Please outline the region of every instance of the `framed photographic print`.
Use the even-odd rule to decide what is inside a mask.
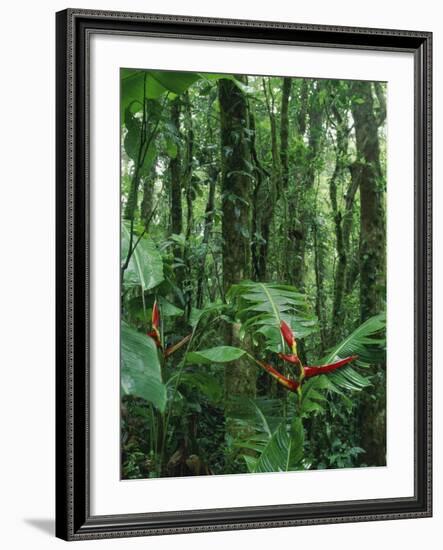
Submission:
[[[56,536],[69,540],[424,517],[431,516],[431,33],[69,9],[57,14],[57,455]]]

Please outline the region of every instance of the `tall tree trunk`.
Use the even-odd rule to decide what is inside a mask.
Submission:
[[[175,157],[170,159],[169,167],[170,171],[171,193],[170,192],[171,206],[171,217],[170,232],[173,234],[178,234],[182,233],[182,197],[181,174],[181,154],[180,147],[178,144],[177,149],[177,153]],[[179,99],[176,99],[171,105],[171,120],[176,128],[178,135],[180,131],[180,106]]]
[[[192,293],[193,289],[192,280],[192,271],[189,258],[190,248],[190,239],[193,227],[193,203],[194,199],[193,174],[194,150],[194,131],[192,119],[191,105],[188,92],[184,93],[184,127],[186,134],[186,148],[183,175],[183,180],[185,189],[186,211],[186,230],[185,234],[186,244],[184,250],[183,260],[185,273],[184,290],[185,312],[185,319],[188,320],[191,312],[192,304]]]
[[[247,131],[248,112],[246,98],[238,86],[230,80],[220,78],[218,85],[219,103],[220,107],[222,176],[222,226],[223,284],[225,294],[232,285],[249,277],[250,253],[249,247],[250,237],[250,229],[249,210],[251,198],[250,150]],[[228,420],[231,410],[229,403],[229,397],[254,397],[256,387],[256,368],[246,359],[228,364],[225,368],[225,392],[228,399],[225,413]],[[226,330],[226,345],[239,345],[238,329],[228,326]],[[235,436],[235,429],[232,423],[227,420],[226,428],[228,433]]]
[[[316,298],[315,307],[316,313],[319,323],[320,345],[320,353],[322,356],[327,346],[327,326],[326,303],[325,278],[325,248],[323,230],[319,221],[321,220],[316,218],[312,222],[312,227],[314,251],[314,269],[316,288]]]
[[[297,245],[296,241],[303,235],[297,215],[298,207],[302,199],[303,189],[302,180],[304,164],[304,156],[302,152],[302,147],[296,147],[293,166],[294,176],[293,181],[289,186],[289,171],[287,175],[287,180],[285,180],[285,169],[284,162],[282,163],[283,181],[287,181],[288,185],[287,191],[282,194],[281,200],[283,204],[284,220],[282,226],[283,264],[281,268],[282,278],[292,284],[296,282],[294,273],[296,261],[295,257]],[[296,79],[292,85],[292,94],[294,98],[296,109],[295,119],[292,127],[294,135],[291,141],[302,144],[305,138],[309,93],[308,81],[304,79]],[[282,109],[281,128],[281,138],[283,145],[285,141],[284,128],[288,123],[288,144],[289,142],[289,108],[287,120]]]
[[[186,221],[186,239],[189,240],[191,234],[193,222],[193,205],[194,193],[192,177],[193,173],[194,145],[194,132],[190,100],[188,92],[184,93],[184,125],[186,133],[186,150],[185,165],[183,177],[186,191]]]
[[[380,151],[378,134],[379,122],[374,112],[374,106],[372,94],[372,84],[367,82],[355,82],[352,87],[357,98],[361,98],[362,102],[353,102],[352,113],[354,118],[357,153],[357,158],[352,168],[353,177],[358,182],[360,191],[360,304],[362,321],[384,309],[385,293],[386,240],[385,229],[385,216],[383,200],[383,188],[384,184],[380,164]]]
[[[254,113],[249,108],[250,140],[250,147],[254,170],[254,185],[252,195],[251,245],[252,265],[252,279],[259,281],[264,281],[266,277],[267,258],[269,246],[270,225],[272,216],[273,205],[272,203],[274,196],[272,192],[271,175],[263,166],[258,157],[256,145],[256,130]]]
[[[288,185],[289,173],[288,169],[289,165],[288,144],[289,140],[289,115],[288,111],[289,107],[289,102],[292,85],[292,78],[288,77],[284,77],[282,85],[281,112],[280,125],[280,154],[281,176],[281,184],[282,192],[287,191]]]
[[[385,279],[386,267],[385,258],[386,250],[385,217],[383,198],[384,183],[381,168],[378,129],[382,119],[375,114],[372,83],[367,82],[353,82],[353,96],[359,100],[352,103],[352,114],[354,119],[357,155],[357,159],[352,169],[352,175],[358,183],[360,191],[360,304],[361,322],[385,309],[386,290]],[[361,407],[362,445],[366,452],[361,458],[367,465],[386,465],[386,384],[385,365],[378,365],[373,373],[373,390],[363,398]],[[371,399],[371,395],[378,395],[376,400]]]
[[[215,194],[217,178],[217,170],[213,168],[210,168],[209,173],[209,186],[208,197],[205,210],[204,225],[202,244],[203,246],[203,254],[201,260],[198,276],[197,284],[196,305],[197,308],[202,308],[203,304],[205,273],[206,260],[211,233],[214,220],[215,198]]]
[[[348,146],[349,142],[348,111],[340,112],[337,107],[333,109],[336,133],[336,159],[334,172],[329,182],[329,194],[334,218],[336,241],[336,248],[338,260],[335,274],[334,293],[330,334],[329,335],[329,343],[337,342],[343,336],[343,332],[345,316],[344,301],[346,293],[346,281],[349,269],[350,237],[352,227],[355,195],[358,188],[358,182],[353,178],[349,178]],[[344,209],[340,209],[337,192],[347,185],[345,194]]]
[[[155,208],[153,204],[154,190],[155,176],[156,178],[155,165],[151,169],[150,174],[143,179],[142,183],[143,195],[141,204],[140,208],[140,212],[141,220],[143,224],[146,231],[148,231],[150,223],[154,213]]]
[[[182,157],[181,146],[178,142],[176,156],[171,158],[169,163],[170,179],[170,234],[182,234],[183,230],[182,187]],[[175,279],[176,285],[179,291],[175,293],[174,300],[178,307],[184,307],[185,303],[183,290],[185,279],[185,267],[183,261],[183,249],[178,243],[173,246],[174,257],[178,259],[180,264],[175,269]],[[171,103],[171,121],[175,127],[177,135],[180,135],[180,128],[181,108],[180,99],[177,99]],[[181,323],[177,323],[177,325],[186,324],[183,318]]]
[[[311,228],[311,214],[315,179],[320,167],[324,111],[319,100],[319,93],[323,85],[321,81],[311,84],[310,94],[305,96],[304,85],[301,91],[302,97],[306,97],[309,122],[308,131],[308,146],[304,158],[301,159],[298,167],[301,186],[298,190],[293,212],[289,212],[294,220],[290,235],[292,247],[290,274],[290,282],[300,290],[304,290],[306,273],[305,256],[308,239]],[[302,105],[299,112],[304,112],[307,106]],[[299,124],[304,127],[304,121],[300,120]]]
[[[281,178],[277,204],[278,214],[274,218],[276,225],[276,231],[278,235],[277,245],[282,251],[282,257],[277,268],[280,278],[288,281],[287,272],[287,266],[288,250],[290,239],[288,239],[289,215],[289,208],[290,200],[288,200],[289,186],[289,105],[291,96],[293,79],[288,77],[284,77],[282,83],[281,109],[280,116],[280,160]],[[276,222],[279,218],[280,223]]]

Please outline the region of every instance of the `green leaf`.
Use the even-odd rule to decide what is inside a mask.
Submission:
[[[301,399],[300,413],[302,417],[309,417],[310,413],[315,412],[324,412],[324,406],[320,403],[326,401],[326,397],[319,391],[326,388],[331,390],[335,387],[329,380],[327,376],[320,376],[307,380],[304,384]],[[343,395],[340,391],[337,392]]]
[[[249,95],[255,92],[254,88],[242,82],[235,77],[236,76],[231,74],[211,73],[200,73],[200,75],[204,80],[211,81],[217,80],[221,79],[230,80],[238,86],[245,94]]]
[[[165,410],[166,402],[166,386],[162,383],[161,368],[156,345],[152,338],[136,331],[123,321],[121,324],[121,386],[123,394],[140,397],[151,403],[162,412]]]
[[[125,124],[127,131],[124,140],[124,147],[127,154],[133,161],[136,165],[139,161],[141,164],[139,174],[142,175],[148,175],[157,157],[157,152],[155,146],[155,141],[152,136],[149,137],[150,143],[146,151],[142,151],[143,158],[140,157],[140,144],[142,127],[142,123],[140,118],[132,114],[130,108],[128,107],[125,112]]]
[[[145,291],[153,288],[160,284],[164,279],[163,270],[163,262],[160,253],[151,239],[144,235],[140,240],[132,255],[127,268],[124,273],[124,285],[127,287],[139,286]],[[121,241],[121,257],[122,265],[126,260],[129,248],[130,236],[130,225],[127,221],[122,224]],[[137,241],[138,237],[134,234],[132,246]]]
[[[188,72],[166,71],[150,71],[149,75],[159,83],[164,88],[169,91],[179,95],[186,91],[190,86],[200,79],[200,75],[198,73]]]
[[[218,381],[214,375],[201,371],[195,372],[185,372],[181,374],[180,383],[196,389],[205,396],[210,401],[214,403],[220,403],[223,397],[223,385]]]
[[[178,147],[176,143],[171,139],[167,139],[165,145],[166,151],[169,157],[173,159],[177,157],[178,151]]]
[[[149,71],[129,69],[121,69],[121,93],[122,101],[125,105],[125,108],[131,101],[137,101],[141,103],[140,108],[141,110],[144,94],[146,91],[146,98],[151,99],[157,99],[167,90],[157,79],[153,78]]]
[[[286,422],[281,423],[267,443],[257,461],[253,470],[255,472],[270,472],[289,471],[297,469],[303,457],[303,445],[304,435],[301,421],[298,417],[292,424],[288,432]]]
[[[161,314],[164,317],[175,317],[184,315],[184,310],[177,307],[171,303],[162,296],[159,296],[158,298]]]
[[[249,473],[254,473],[254,469],[256,464],[256,459],[248,455],[243,455],[243,459],[244,459]]]
[[[242,328],[245,332],[249,332],[253,338],[259,334],[266,342],[266,348],[274,352],[284,351],[285,347],[280,331],[280,323],[282,319],[289,324],[299,340],[316,330],[316,318],[309,314],[305,297],[292,286],[247,281],[232,286],[228,293],[228,298],[236,308],[238,317],[242,324]]]
[[[386,344],[385,338],[386,322],[386,317],[384,312],[369,319],[362,324],[353,332],[341,342],[329,351],[326,357],[324,357],[321,364],[331,363],[337,360],[342,359],[351,355],[357,355],[358,359],[355,365],[365,367],[385,362]],[[371,385],[370,380],[358,373],[352,366],[348,365],[328,374],[328,378],[339,387],[350,390],[359,391]]]
[[[194,83],[201,78],[198,73],[169,71],[151,71],[128,69],[121,69],[121,99],[122,119],[127,108],[130,108],[132,113],[142,110],[144,98],[149,99],[158,99],[167,92],[175,96],[183,93]]]
[[[220,346],[200,351],[195,351],[187,354],[186,358],[186,362],[190,364],[200,364],[223,363],[234,361],[242,357],[246,352],[242,349],[230,346]]]

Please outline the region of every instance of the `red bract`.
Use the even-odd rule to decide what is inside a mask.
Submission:
[[[152,318],[151,316],[152,325],[153,329],[158,331],[159,326],[160,322],[160,315],[158,305],[156,300],[155,300],[153,305],[152,312]]]
[[[287,344],[291,349],[292,350],[295,344],[295,339],[292,330],[284,320],[281,320],[280,327],[281,333],[283,337]]]
[[[359,357],[354,355],[338,361],[334,363],[320,366],[308,366],[304,367],[304,377],[308,378],[333,371],[340,367],[344,366]]]
[[[167,348],[164,353],[164,357],[166,358],[173,354],[174,353],[190,340],[192,335],[190,334],[175,344]]]
[[[158,331],[153,330],[149,332],[146,335],[152,338],[155,342],[157,346],[158,347],[160,348],[161,347],[161,343],[159,338]]]
[[[278,356],[283,360],[290,363],[295,364],[300,364],[300,360],[298,356],[296,355],[291,354],[287,354],[279,353]]]
[[[299,387],[299,382],[287,378],[280,373],[274,368],[270,365],[256,360],[257,363],[282,385],[292,392],[296,392]]]
[[[160,315],[158,305],[156,299],[153,305],[151,318],[152,330],[146,334],[149,336],[155,341],[156,345],[160,348],[162,347],[160,333],[159,329],[160,323]]]
[[[304,380],[321,374],[326,374],[343,366],[358,358],[358,356],[354,355],[330,364],[318,366],[308,366],[304,367],[296,354],[285,354],[279,353],[278,356],[282,359],[292,364],[296,364],[300,367],[299,380],[294,380],[286,377],[279,372],[273,367],[254,358],[254,361],[265,370],[283,386],[290,391],[294,392],[301,391]]]

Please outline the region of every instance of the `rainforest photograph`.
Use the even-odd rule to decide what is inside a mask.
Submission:
[[[321,79],[302,77],[201,73],[124,68],[120,70],[120,202],[121,212],[120,257],[121,327],[120,475],[123,480],[191,476],[224,475],[386,466],[386,144],[387,86],[385,82]]]

